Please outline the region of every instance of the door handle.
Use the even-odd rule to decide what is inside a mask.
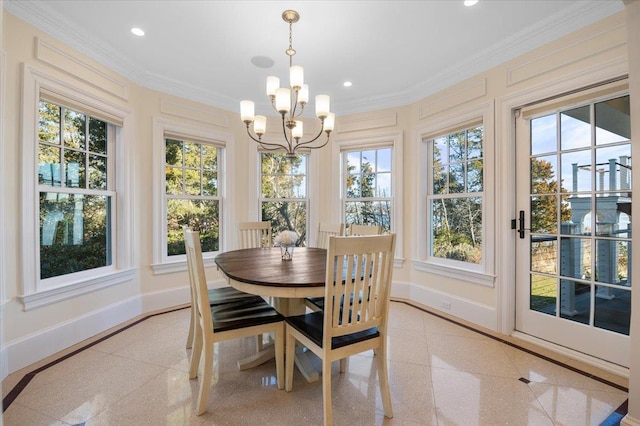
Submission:
[[[525,238],[525,214],[524,210],[520,210],[519,213],[519,220],[518,218],[519,225],[518,230],[520,240]]]

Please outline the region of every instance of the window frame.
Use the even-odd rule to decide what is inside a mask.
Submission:
[[[131,234],[132,222],[131,205],[132,143],[133,115],[131,111],[114,103],[83,83],[74,79],[63,80],[32,66],[23,64],[22,109],[21,139],[23,143],[22,158],[22,199],[21,203],[23,215],[22,228],[22,262],[23,280],[17,297],[27,311],[132,280],[135,274],[133,239],[124,237]],[[114,167],[112,178],[115,182],[112,204],[113,235],[112,248],[112,265],[41,280],[39,276],[39,193],[42,188],[37,181],[38,160],[38,131],[39,105],[42,98],[105,121],[114,126],[112,135],[115,146],[113,155]]]
[[[415,129],[416,141],[420,149],[416,158],[419,181],[417,198],[418,202],[417,227],[419,237],[416,242],[414,268],[420,271],[433,273],[484,286],[493,287],[495,278],[494,265],[495,240],[494,205],[494,139],[493,100],[433,120]],[[432,192],[431,141],[439,137],[449,135],[478,125],[483,125],[483,191],[479,193],[483,200],[482,217],[482,263],[476,264],[437,257],[430,255],[431,239],[431,228],[430,196]],[[477,193],[463,192],[460,196],[472,196]]]
[[[232,214],[226,202],[226,194],[233,191],[233,179],[227,179],[227,163],[232,162],[233,150],[233,137],[227,133],[211,130],[210,128],[156,117],[153,121],[153,139],[154,143],[153,158],[153,188],[155,208],[153,214],[154,231],[153,235],[154,247],[154,257],[151,267],[154,275],[159,275],[185,271],[187,267],[186,255],[176,255],[168,256],[167,251],[167,201],[165,176],[166,152],[166,139],[171,138],[215,146],[218,150],[218,193],[220,221],[219,238],[219,251],[202,253],[205,267],[215,266],[215,255],[228,249],[229,245],[228,238],[230,227],[228,219]]]
[[[332,152],[333,166],[332,192],[336,205],[336,215],[333,221],[344,222],[346,215],[344,204],[348,200],[345,195],[346,184],[345,186],[346,177],[344,167],[343,153],[349,151],[376,149],[390,147],[392,152],[391,173],[391,219],[390,224],[391,232],[396,233],[396,249],[394,267],[401,267],[404,262],[403,247],[403,216],[401,209],[403,202],[403,132],[390,132],[388,133],[379,133],[366,137],[345,137],[334,139]]]

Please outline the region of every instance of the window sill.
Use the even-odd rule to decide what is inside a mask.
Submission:
[[[413,260],[413,265],[416,270],[435,274],[452,278],[471,283],[493,288],[494,287],[495,275],[490,275],[485,273],[447,266],[439,265],[422,261],[417,261]]]
[[[50,305],[61,301],[66,300],[88,293],[132,280],[138,269],[126,269],[79,281],[60,287],[49,289],[26,295],[18,296],[18,300],[24,304],[24,311],[28,311]]]
[[[183,272],[187,270],[187,262],[185,257],[181,260],[175,261],[167,261],[163,263],[152,264],[151,267],[154,275],[161,275],[174,273],[179,272]],[[203,258],[204,268],[216,267],[215,260],[215,256],[213,257]]]

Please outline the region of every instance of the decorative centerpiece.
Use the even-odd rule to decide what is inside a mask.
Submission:
[[[293,256],[293,251],[298,238],[298,234],[294,231],[286,230],[277,235],[274,240],[276,247],[280,247],[281,251],[282,261],[291,261]]]

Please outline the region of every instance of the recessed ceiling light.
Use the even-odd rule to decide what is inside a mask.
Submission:
[[[345,81],[343,84],[344,87],[350,87],[352,86],[352,82],[350,81]]]
[[[464,5],[468,7],[470,7],[478,3],[478,0],[464,0]]]
[[[132,33],[137,36],[144,36],[145,32],[141,29],[137,27],[133,27],[131,30]]]

